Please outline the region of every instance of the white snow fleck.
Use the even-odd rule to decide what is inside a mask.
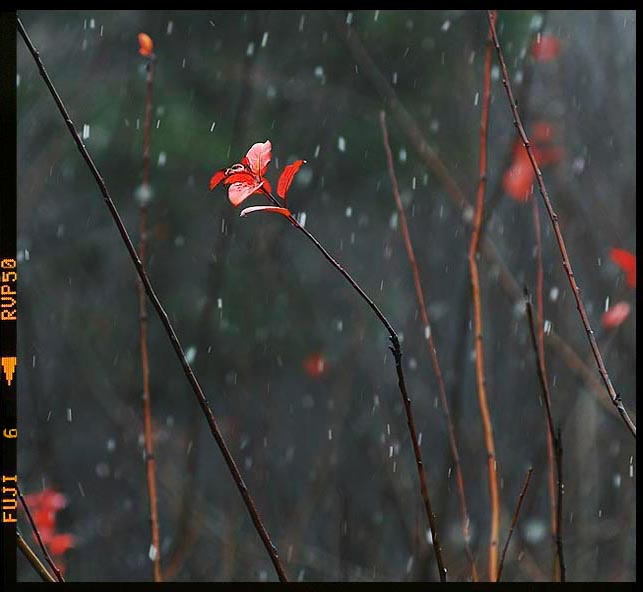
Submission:
[[[343,136],[339,136],[338,139],[338,150],[341,152],[345,152],[346,150],[346,141],[344,137]]]
[[[89,138],[90,136],[90,127],[88,124],[84,124],[83,126],[82,135],[82,139],[85,140]]]
[[[444,32],[448,31],[451,25],[451,21],[447,20],[442,24],[441,29]]]
[[[196,347],[192,346],[190,346],[187,350],[185,354],[186,361],[190,364],[192,364],[195,358],[197,351]]]
[[[163,151],[159,153],[158,162],[158,166],[161,167],[165,166],[167,160],[167,156],[165,152]]]

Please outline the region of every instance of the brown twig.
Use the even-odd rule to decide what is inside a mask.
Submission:
[[[393,163],[393,158],[388,137],[385,111],[380,111],[380,121],[389,175],[391,182],[393,194],[400,220],[400,226],[408,258],[411,266],[416,294],[425,337],[433,368],[438,384],[438,390],[449,433],[449,442],[454,463],[461,510],[462,529],[466,553],[471,566],[472,578],[474,582],[478,581],[477,569],[469,544],[469,518],[464,487],[464,483],[454,426],[451,417],[442,373],[432,332],[430,326],[424,294],[406,217],[400,194]]]
[[[536,61],[533,59],[525,59],[522,64],[522,81],[517,91],[516,101],[521,107],[525,121],[529,119],[530,93],[533,80]],[[487,224],[491,218],[491,216],[505,194],[501,175],[495,186],[494,190],[490,191],[486,201],[485,214],[481,227],[481,234],[485,235]],[[548,12],[547,8],[540,10],[542,19],[539,27],[531,32],[528,44],[528,48],[537,40],[545,28],[547,20]],[[505,171],[510,168],[514,159],[514,140],[512,139],[507,148],[507,151],[498,170]]]
[[[487,454],[487,468],[491,515],[488,568],[489,580],[494,581],[497,574],[500,514],[497,467],[494,438],[490,412],[486,389],[486,381],[484,367],[483,328],[479,273],[477,259],[480,240],[480,231],[484,208],[484,199],[487,175],[487,135],[491,82],[491,40],[489,35],[486,46],[483,74],[483,94],[481,114],[480,139],[479,178],[473,227],[468,256],[474,314],[475,336],[475,362],[477,393],[483,427],[485,446]]]
[[[577,285],[560,228],[557,215],[554,211],[539,167],[534,156],[532,147],[526,134],[515,102],[503,54],[497,36],[492,11],[488,11],[487,14],[494,45],[496,50],[502,74],[502,79],[513,116],[514,124],[527,153],[534,171],[539,189],[552,224],[562,258],[563,266],[576,302],[577,308],[600,374],[611,401],[618,411],[626,426],[635,438],[636,436],[636,427],[630,418],[625,408],[620,395],[614,389],[606,369],[585,309],[583,301],[580,295],[580,289]]]
[[[61,572],[54,562],[49,553],[41,537],[40,533],[17,483],[16,484],[16,488],[18,496],[24,509],[29,522],[36,538],[42,550],[47,562],[53,571],[58,581],[64,584],[65,580]]]
[[[530,481],[533,470],[530,466],[528,470],[523,487],[519,496],[516,509],[514,513],[512,521],[505,545],[504,546],[501,556],[496,580],[500,581],[505,558],[508,547],[515,527],[517,522],[523,499]]]
[[[420,485],[421,493],[432,536],[435,557],[441,582],[445,582],[447,570],[444,566],[435,517],[431,507],[430,499],[414,418],[411,407],[411,401],[406,388],[402,365],[402,352],[398,336],[392,325],[373,301],[346,270],[339,264],[307,229],[299,223],[295,217],[289,213],[287,217],[293,226],[304,234],[314,245],[331,265],[340,272],[353,288],[368,305],[385,327],[388,333],[391,343],[389,347],[394,357],[399,390],[403,399],[409,431],[412,443]],[[268,191],[263,186],[261,191],[272,203],[278,207],[284,206]]]
[[[539,357],[542,363],[542,372],[547,382],[546,362],[544,343],[544,300],[543,296],[544,286],[544,280],[542,256],[542,247],[540,217],[539,212],[538,203],[533,193],[531,197],[535,238],[537,266],[537,283],[536,298],[538,318],[537,332],[539,353]],[[556,506],[555,465],[553,441],[551,435],[551,431],[547,428],[548,484],[550,503],[550,525],[552,536],[552,541],[556,541]],[[556,579],[557,571],[557,563],[554,559],[554,580]]]
[[[525,287],[526,309],[532,343],[536,355],[537,371],[543,394],[546,412],[547,423],[556,461],[557,483],[556,514],[555,535],[558,571],[561,583],[565,581],[565,567],[563,554],[562,533],[562,497],[563,491],[562,468],[562,445],[560,435],[560,428],[556,434],[554,427],[551,404],[551,398],[547,380],[544,369],[544,362],[540,354],[531,298]]]
[[[17,23],[18,29],[37,66],[44,81],[58,108],[81,155],[91,172],[97,184],[140,278],[178,357],[188,381],[208,423],[211,433],[221,452],[249,513],[256,529],[269,555],[280,580],[287,581],[287,577],[282,565],[278,552],[263,524],[252,498],[216,422],[215,416],[187,359],[169,318],[156,294],[143,266],[104,181],[99,171],[94,163],[49,76],[36,49],[30,39],[19,17]]]
[[[358,34],[334,14],[329,13],[338,33],[347,46],[352,56],[367,79],[378,93],[419,157],[430,171],[441,181],[450,200],[460,211],[465,212],[472,206],[449,170],[432,148],[415,120],[406,109],[385,77],[384,77],[360,40]],[[504,263],[495,244],[486,233],[481,232],[480,245],[480,253],[498,269],[500,285],[509,297],[517,301],[522,297],[521,287]],[[596,387],[601,385],[570,345],[552,329],[547,339],[571,370],[583,379],[588,386],[593,395],[597,395]],[[604,406],[616,414],[617,410],[610,402],[599,397]],[[463,223],[468,226],[472,226],[472,219],[468,216],[463,216]]]
[[[147,304],[144,286],[138,277],[137,282],[139,301],[139,314],[141,365],[143,388],[144,437],[145,455],[145,463],[149,504],[149,516],[151,531],[151,544],[153,551],[153,578],[155,582],[163,582],[160,558],[160,541],[158,517],[158,502],[156,484],[156,477],[150,390],[147,332]],[[139,237],[139,255],[143,269],[146,265],[147,229],[147,206],[146,201],[149,196],[149,179],[151,136],[150,128],[152,107],[152,97],[156,58],[153,53],[147,60],[147,75],[144,131],[143,168],[143,174],[140,209]]]
[[[22,536],[19,531],[16,532],[17,538],[17,545],[25,557],[40,576],[43,581],[57,583],[55,578],[51,575]]]

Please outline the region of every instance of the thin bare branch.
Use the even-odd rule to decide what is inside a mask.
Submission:
[[[426,339],[431,361],[438,385],[438,390],[448,429],[450,447],[454,463],[460,504],[462,529],[466,553],[471,566],[472,578],[474,582],[478,582],[477,568],[470,548],[469,517],[467,507],[462,470],[455,432],[449,409],[442,373],[430,323],[419,271],[411,239],[407,221],[399,190],[398,183],[393,163],[393,158],[388,137],[385,111],[380,111],[380,121],[388,170],[394,198],[399,216],[401,230],[407,254],[412,270],[416,295],[423,327],[423,333]]]
[[[555,538],[558,570],[558,574],[561,582],[565,582],[565,569],[563,553],[562,532],[562,497],[563,491],[562,468],[562,445],[560,437],[560,429],[555,433],[551,404],[551,397],[544,369],[544,364],[538,345],[538,340],[530,294],[525,287],[527,318],[533,347],[536,355],[537,371],[543,394],[545,405],[548,430],[552,442],[556,462],[557,484]]]
[[[43,541],[37,526],[32,516],[28,506],[23,496],[17,483],[16,484],[17,493],[27,517],[36,538],[42,550],[47,562],[53,571],[58,581],[62,583],[66,581],[65,580],[61,572],[52,559]]]
[[[535,239],[537,266],[537,288],[536,297],[538,318],[537,333],[538,340],[539,358],[542,364],[542,372],[547,383],[546,361],[544,343],[544,300],[543,296],[544,286],[544,279],[542,257],[542,247],[540,217],[538,203],[533,193],[531,197]],[[548,484],[550,503],[550,525],[553,543],[556,539],[556,497],[554,447],[551,433],[546,424],[548,467]],[[554,581],[557,575],[557,562],[554,557]]]
[[[333,22],[337,32],[348,48],[352,57],[380,97],[420,158],[425,164],[427,169],[441,181],[452,204],[463,213],[468,213],[471,208],[471,204],[452,174],[433,149],[417,122],[400,101],[394,89],[378,68],[361,41],[357,32],[330,11],[328,15]],[[481,232],[480,245],[480,252],[488,262],[497,267],[499,284],[508,296],[514,303],[522,298],[522,288],[505,264],[496,245],[487,234]],[[600,385],[583,361],[568,343],[552,329],[547,336],[547,340],[557,352],[572,371],[584,381],[593,395],[598,395],[596,387]],[[604,409],[609,409],[616,416],[618,411],[609,401],[599,396]],[[463,223],[467,226],[472,226],[473,220],[470,215],[462,216]]]
[[[483,328],[479,273],[477,261],[480,239],[480,232],[484,209],[484,202],[487,174],[487,155],[488,125],[491,83],[491,43],[489,34],[487,39],[483,71],[483,94],[481,114],[480,137],[479,178],[472,234],[468,254],[474,315],[475,339],[475,363],[477,392],[482,421],[487,460],[488,485],[490,501],[490,530],[488,568],[489,581],[494,581],[497,575],[500,515],[496,453],[491,417],[486,388],[484,364]]]
[[[147,303],[145,289],[139,277],[137,283],[139,302],[139,319],[141,363],[143,390],[143,398],[145,465],[149,504],[149,516],[151,532],[151,547],[153,551],[153,578],[155,582],[163,582],[160,557],[160,540],[158,516],[158,500],[156,484],[156,472],[152,422],[147,333]],[[151,125],[152,99],[156,57],[152,54],[148,59],[147,64],[143,159],[143,174],[140,209],[139,236],[139,255],[143,268],[145,268],[147,251],[147,206],[146,202],[149,196],[149,180],[151,137]]]
[[[38,53],[30,39],[21,21],[17,19],[18,29],[38,68],[43,79],[59,110],[78,149],[91,172],[98,186],[141,280],[149,297],[170,340],[199,405],[208,423],[211,433],[221,452],[249,513],[256,529],[269,555],[280,580],[288,581],[276,548],[263,524],[252,498],[217,424],[214,414],[187,359],[169,318],[155,292],[126,229],[99,170],[94,163],[50,78]]]
[[[303,233],[306,237],[321,253],[328,262],[340,272],[353,288],[368,305],[388,331],[391,343],[389,347],[394,357],[399,390],[403,399],[409,431],[412,443],[420,485],[421,493],[433,540],[433,547],[439,575],[441,582],[445,582],[447,571],[443,562],[440,542],[435,517],[431,507],[430,498],[414,418],[411,407],[411,401],[406,388],[402,365],[402,352],[398,336],[392,325],[373,301],[346,270],[342,267],[306,228],[300,224],[291,213],[287,217],[293,226]],[[284,207],[273,195],[264,188],[261,188],[262,193],[277,207]]]
[[[539,167],[536,161],[531,144],[525,132],[514,98],[502,50],[499,43],[494,21],[493,11],[487,11],[488,20],[502,75],[502,81],[505,88],[516,128],[530,160],[542,198],[551,221],[561,255],[564,269],[576,302],[577,308],[601,377],[610,398],[630,432],[636,438],[636,427],[630,418],[625,408],[620,395],[615,391],[606,369],[585,309],[568,255],[563,237],[558,221],[558,217],[553,208]]]
[[[43,581],[58,583],[55,578],[51,575],[22,536],[19,531],[16,532],[17,538],[17,546],[35,570],[40,576]]]
[[[496,580],[500,581],[505,558],[508,547],[515,527],[517,522],[523,499],[527,490],[533,470],[534,469],[530,467],[527,472],[524,484],[519,497],[505,545],[502,552]]]

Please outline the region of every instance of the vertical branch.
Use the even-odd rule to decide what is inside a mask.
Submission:
[[[487,468],[491,515],[488,568],[489,580],[494,582],[497,574],[500,515],[497,468],[494,439],[486,388],[486,380],[484,372],[483,330],[479,273],[477,261],[480,241],[480,233],[483,216],[487,169],[487,134],[489,111],[491,80],[491,38],[489,34],[486,46],[483,75],[483,96],[481,113],[480,142],[479,178],[472,235],[468,255],[474,314],[475,336],[475,365],[478,400],[481,414],[487,458]]]
[[[525,290],[527,316],[532,343],[536,355],[537,371],[542,390],[545,405],[548,429],[552,441],[556,464],[557,478],[556,516],[555,533],[558,573],[561,582],[565,582],[565,567],[563,554],[562,529],[562,499],[563,491],[562,468],[562,446],[560,434],[560,429],[555,433],[551,405],[551,398],[547,381],[544,370],[544,363],[540,355],[532,305],[529,293]]]
[[[629,431],[636,437],[636,428],[625,408],[621,397],[614,389],[606,369],[585,309],[583,301],[580,295],[580,289],[576,282],[558,221],[558,217],[553,208],[532,148],[523,126],[514,98],[503,54],[498,39],[495,27],[493,11],[488,11],[489,26],[501,69],[503,82],[513,116],[514,124],[527,153],[536,176],[537,183],[547,211],[551,221],[562,258],[563,266],[576,302],[577,308],[601,377],[611,401],[616,408]]]
[[[96,182],[131,259],[169,339],[207,422],[211,433],[224,458],[224,460],[251,517],[254,526],[262,541],[280,581],[288,581],[276,547],[272,541],[263,523],[252,498],[220,430],[213,412],[185,354],[167,314],[156,294],[108,190],[103,178],[93,161],[48,74],[38,52],[31,41],[19,17],[17,23],[18,30],[34,60],[45,83],[80,153]]]
[[[64,583],[65,581],[60,570],[55,564],[48,551],[41,537],[40,533],[17,483],[16,484],[16,488],[18,496],[24,509],[31,527],[48,564],[54,572],[58,582]]]
[[[530,466],[528,470],[523,487],[520,494],[511,524],[507,539],[502,552],[497,575],[497,581],[500,581],[505,558],[508,547],[515,527],[517,522],[523,499],[530,481],[533,470]]]
[[[539,358],[542,364],[541,370],[547,382],[547,377],[545,361],[544,336],[544,301],[543,297],[544,291],[544,284],[542,254],[541,228],[538,204],[534,194],[531,197],[534,227],[537,264],[537,290],[536,294],[538,329],[537,335],[538,339]],[[548,472],[548,484],[550,503],[550,525],[552,536],[552,541],[555,545],[556,535],[556,502],[555,471],[554,449],[551,431],[546,428],[547,438]],[[554,580],[556,580],[557,572],[557,563],[554,559]]]
[[[148,345],[147,334],[147,305],[145,291],[141,279],[137,277],[137,282],[139,301],[139,316],[141,363],[143,390],[144,436],[146,476],[149,500],[149,518],[151,530],[151,552],[153,564],[153,577],[155,582],[163,582],[160,559],[160,537],[159,532],[154,445],[152,430],[152,418],[149,379]],[[147,200],[150,194],[149,181],[151,134],[150,128],[152,107],[152,97],[156,58],[153,53],[149,58],[147,64],[147,83],[144,131],[143,170],[142,190],[141,195],[139,232],[140,236],[139,249],[139,255],[143,268],[146,264],[147,236]]]
[[[455,468],[460,504],[463,537],[465,545],[465,550],[471,566],[473,582],[478,582],[477,568],[469,544],[470,535],[469,530],[469,518],[464,487],[464,483],[454,426],[451,417],[442,374],[432,332],[430,326],[424,294],[404,209],[401,199],[396,175],[393,164],[393,159],[389,142],[385,111],[380,111],[380,120],[387,163],[394,198],[399,216],[401,229],[408,257],[412,270],[416,294],[424,331],[433,368],[438,384],[438,390],[448,429],[450,446]]]

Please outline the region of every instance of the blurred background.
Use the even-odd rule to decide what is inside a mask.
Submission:
[[[486,577],[489,522],[486,458],[475,382],[472,308],[467,259],[472,209],[458,206],[442,178],[418,151],[418,133],[439,158],[468,202],[474,203],[477,184],[483,56],[488,27],[485,11],[121,11],[19,11],[20,16],[106,182],[133,240],[138,241],[146,82],[145,59],[138,54],[137,33],[151,35],[157,59],[152,111],[148,271],[292,580],[438,580],[387,333],[339,274],[282,217],[257,214],[241,220],[222,189],[207,191],[212,172],[240,161],[252,143],[271,139],[274,155],[267,174],[274,187],[281,168],[296,158],[308,160],[291,186],[288,205],[376,301],[403,338],[404,363],[449,579],[463,581],[472,577],[465,553],[453,459],[388,175],[378,113],[387,108],[390,140],[457,438],[470,516],[471,545],[481,577]],[[19,468],[24,493],[54,489],[68,500],[56,517],[57,532],[73,534],[74,546],[59,556],[70,581],[137,581],[153,579],[145,466],[136,273],[99,192],[20,37],[18,41],[18,205],[21,317],[19,328]],[[609,254],[614,247],[636,253],[635,11],[500,11],[497,28],[527,130],[542,147],[544,176],[608,371],[633,419],[636,415],[635,288]],[[506,581],[550,581],[553,563],[545,417],[522,297],[523,284],[535,294],[537,265],[532,201],[509,168],[516,165],[516,134],[494,54],[488,146],[489,160],[483,254],[480,258],[486,377],[497,453],[504,543],[527,468],[534,469],[502,575]],[[614,411],[600,382],[545,210],[537,193],[542,231],[546,360],[555,420],[562,428],[564,475],[563,537],[568,580],[592,581],[635,579],[635,440]],[[151,397],[158,481],[161,560],[167,581],[276,580],[274,571],[158,318],[149,307]],[[603,312],[620,301],[629,305],[629,316],[615,320]],[[30,566],[19,556],[19,580],[38,579]],[[23,517],[19,528],[32,541]],[[257,195],[243,205],[262,204]]]

